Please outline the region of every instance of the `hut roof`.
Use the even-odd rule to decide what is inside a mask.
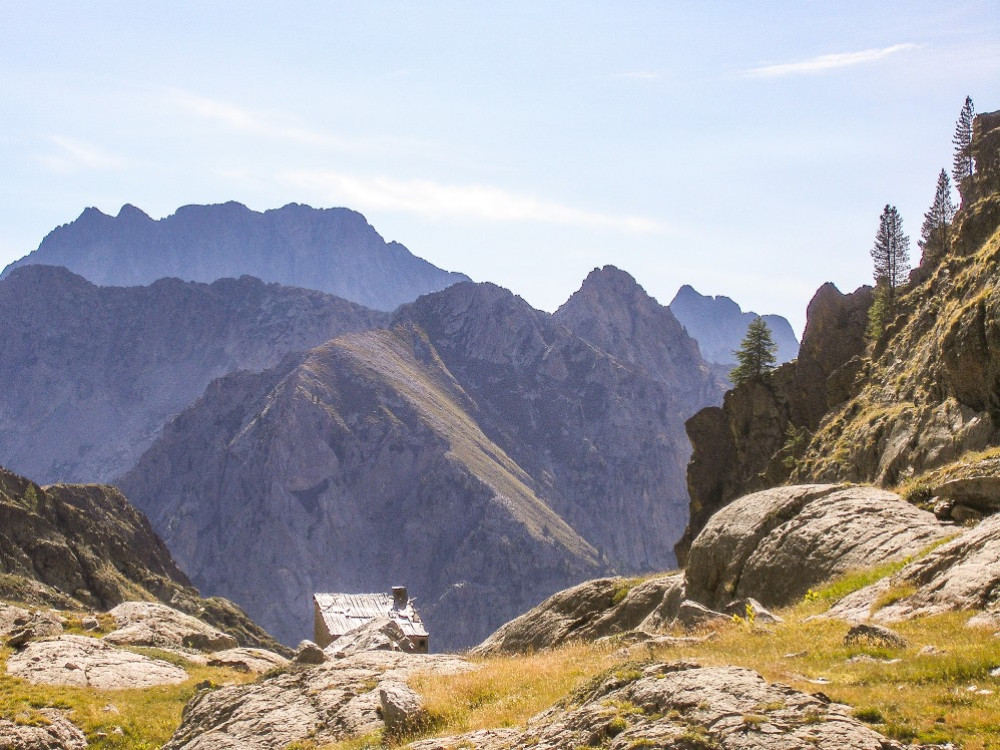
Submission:
[[[402,607],[395,606],[393,595],[382,593],[360,594],[326,593],[316,593],[313,598],[322,616],[330,636],[336,638],[372,620],[379,618],[389,618],[396,622],[407,637],[427,637],[428,635],[419,616],[409,601]]]

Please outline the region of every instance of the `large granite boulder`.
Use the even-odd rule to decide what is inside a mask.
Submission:
[[[767,606],[787,605],[805,594],[808,590],[842,573],[912,556],[954,532],[954,528],[938,522],[932,514],[912,506],[893,493],[870,487],[847,485],[801,485],[776,488],[744,496],[715,514],[693,543],[686,570],[688,598],[719,609],[735,598],[754,597]]]

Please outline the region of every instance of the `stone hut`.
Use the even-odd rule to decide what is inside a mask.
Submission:
[[[349,632],[376,619],[387,618],[395,622],[403,632],[410,644],[410,651],[414,653],[428,653],[429,636],[404,586],[394,586],[391,594],[383,593],[349,594],[341,593],[317,593],[313,595],[314,607],[314,640],[322,649]]]

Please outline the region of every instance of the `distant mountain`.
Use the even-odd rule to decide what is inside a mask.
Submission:
[[[261,213],[234,202],[217,205],[190,205],[163,219],[155,221],[135,206],[125,205],[114,218],[94,208],[87,208],[76,221],[53,230],[33,252],[4,269],[1,280],[15,267],[31,264],[64,266],[96,284],[110,286],[146,285],[166,276],[209,283],[222,278],[250,275],[265,281],[323,291],[377,310],[392,311],[401,304],[467,279],[463,274],[446,272],[411,254],[404,246],[394,242],[386,243],[361,214],[344,208],[316,209],[295,203]]]
[[[0,281],[0,449],[0,463],[45,483],[69,481],[107,481],[129,470],[170,417],[193,402],[213,379],[236,369],[262,370],[276,365],[289,352],[307,350],[343,332],[364,330],[385,323],[386,315],[326,294],[265,283],[249,277],[216,281],[212,285],[165,279],[146,287],[98,287],[63,268],[31,265],[15,269]]]
[[[723,296],[704,296],[688,285],[683,285],[668,307],[677,319],[698,342],[702,356],[710,362],[731,367],[736,364],[734,352],[739,349],[750,323],[759,316],[753,312],[743,312],[740,306],[730,298]],[[789,322],[781,316],[768,314],[761,316],[768,325],[777,348],[776,356],[778,364],[794,359],[798,353],[799,343]]]
[[[235,373],[213,383],[201,399],[172,422],[119,486],[150,516],[183,567],[203,590],[230,596],[289,644],[306,635],[312,622],[307,602],[314,591],[376,591],[403,581],[417,597],[437,648],[456,648],[476,643],[500,624],[563,586],[602,573],[659,570],[675,564],[671,548],[686,522],[684,471],[689,452],[682,421],[704,403],[717,403],[720,393],[689,337],[628,275],[609,268],[591,275],[579,293],[555,316],[536,310],[514,294],[490,284],[459,284],[400,308],[388,329],[345,335],[263,374]],[[636,322],[632,343],[613,342],[617,357],[600,348],[602,338],[626,320]]]

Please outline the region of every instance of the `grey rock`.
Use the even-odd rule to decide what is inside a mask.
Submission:
[[[908,641],[896,632],[886,627],[874,624],[862,624],[853,625],[844,638],[844,645],[853,645],[864,644],[893,649],[907,648]]]
[[[504,625],[471,651],[476,654],[521,653],[555,647],[573,640],[592,640],[639,631],[654,633],[668,628],[676,616],[684,591],[683,573],[673,573],[632,584],[624,578],[605,578],[591,580],[556,593],[534,608]]]
[[[974,509],[983,514],[993,514],[1000,510],[1000,476],[974,476],[958,478],[947,481],[937,486],[934,491],[936,495],[951,501]]]
[[[615,750],[647,745],[666,748],[712,747],[720,750],[818,748],[829,750],[902,750],[903,746],[884,737],[848,715],[845,708],[781,685],[766,683],[758,673],[735,667],[703,668],[693,664],[651,664],[635,680],[611,676],[567,705],[557,706],[530,719],[525,730],[516,735],[507,731],[495,734],[474,733],[413,743],[415,750],[435,750],[446,747],[469,747],[478,750],[529,747],[547,750],[600,745]],[[637,710],[621,710],[621,706],[635,706]]]
[[[208,666],[229,668],[244,672],[263,673],[273,669],[286,667],[290,661],[283,656],[267,650],[252,648],[235,648],[214,652],[207,661]]]
[[[4,750],[85,750],[88,746],[85,735],[64,716],[63,712],[53,709],[42,709],[38,711],[48,723],[41,726],[31,726],[19,724],[0,717],[0,747]]]
[[[676,622],[687,630],[693,630],[709,626],[714,623],[726,622],[731,620],[731,616],[711,609],[697,602],[685,599],[680,605],[677,613]]]
[[[754,597],[767,606],[785,606],[802,597],[810,588],[846,572],[912,556],[954,532],[953,528],[938,522],[933,515],[907,503],[893,493],[869,487],[845,485],[797,485],[766,490],[737,499],[713,516],[691,547],[686,573],[688,597],[712,607],[721,607],[735,598]]]
[[[235,648],[238,644],[235,638],[216,629],[193,617],[156,602],[125,602],[109,611],[119,628],[104,637],[104,641],[117,645],[128,645],[167,648],[188,648],[200,651],[212,652]]]
[[[722,612],[727,615],[732,616],[736,616],[746,619],[752,618],[756,623],[765,624],[775,624],[783,622],[783,619],[769,610],[757,600],[751,597],[740,599],[732,601],[723,608]]]
[[[391,735],[397,735],[417,729],[425,716],[425,712],[419,695],[404,683],[386,680],[379,685],[379,698],[382,716],[385,723],[387,732]]]
[[[377,618],[343,635],[324,649],[326,654],[335,658],[341,658],[360,652],[377,650],[398,651],[409,652],[413,651],[413,645],[401,628],[396,622],[388,618]]]
[[[830,616],[841,617],[867,609],[872,618],[880,622],[894,622],[920,615],[929,615],[952,611],[984,610],[988,613],[1000,609],[1000,516],[995,515],[987,518],[977,526],[964,531],[954,539],[942,545],[924,557],[909,564],[888,580],[881,581],[857,592],[831,609]],[[897,600],[876,611],[872,611],[879,597],[891,587],[913,587],[914,593]]]
[[[91,632],[99,629],[100,624],[97,618],[92,616],[87,616],[89,617],[84,617],[81,621],[81,625],[85,631]]]
[[[367,652],[321,664],[309,669],[299,669],[263,678],[255,683],[199,692],[185,707],[181,724],[163,750],[212,750],[217,747],[245,750],[272,750],[307,738],[320,745],[372,732],[385,727],[380,692],[382,685],[400,685],[415,673],[455,674],[474,669],[471,664],[457,657],[379,651]]]
[[[314,642],[308,640],[304,640],[299,643],[294,655],[292,661],[298,664],[312,665],[316,665],[324,663],[327,657],[324,651]]]
[[[179,683],[187,680],[187,673],[179,667],[112,646],[98,639],[83,636],[63,635],[53,639],[28,643],[22,651],[12,654],[7,661],[8,674],[26,679],[33,684],[65,685],[106,690],[140,688]]]

